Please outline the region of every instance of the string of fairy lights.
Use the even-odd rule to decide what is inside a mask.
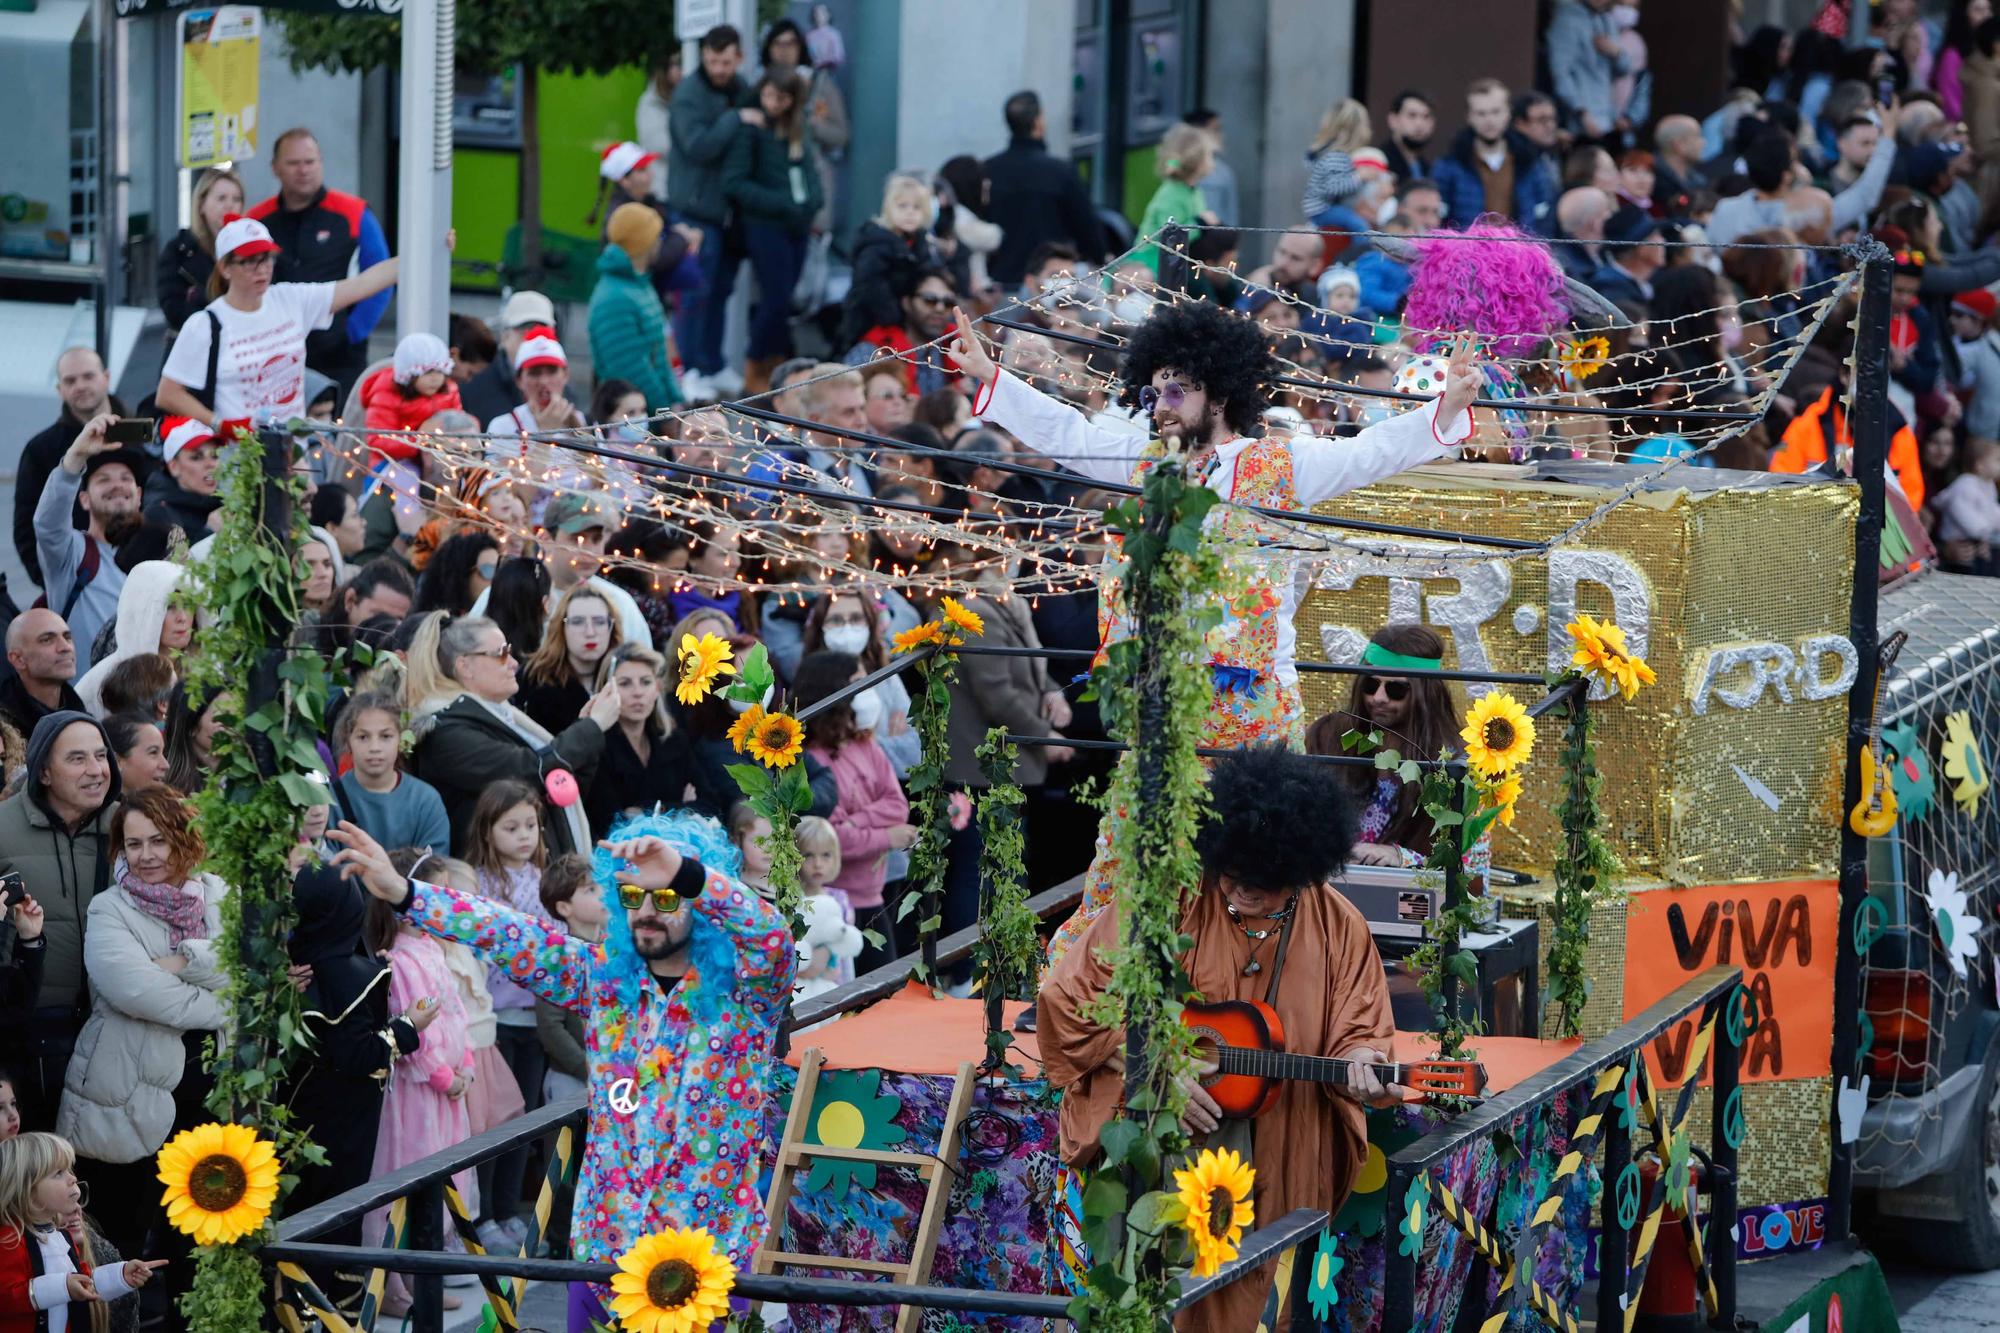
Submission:
[[[1106,534],[1102,500],[1088,480],[1041,467],[1075,460],[1035,451],[1031,440],[1007,455],[1016,471],[1059,482],[1063,490],[1044,500],[977,481],[985,454],[958,454],[964,476],[949,476],[928,449],[893,449],[824,427],[802,435],[741,410],[765,398],[792,401],[815,380],[857,372],[844,366],[730,403],[679,408],[622,423],[512,433],[373,430],[314,424],[358,480],[363,436],[406,442],[424,459],[423,501],[445,527],[480,523],[509,551],[550,540],[536,523],[540,504],[558,495],[577,495],[604,515],[607,533],[645,519],[667,536],[649,549],[694,546],[710,554],[684,568],[642,555],[636,543],[612,538],[604,563],[638,571],[658,596],[691,588],[715,597],[742,591],[778,606],[836,589],[892,586],[913,600],[950,594],[1037,598],[1096,585]],[[1686,452],[1651,462],[1563,533],[1521,549],[1493,549],[1469,534],[1441,531],[1421,539],[1344,531],[1335,520],[1240,510],[1260,560],[1313,564],[1362,555],[1442,574],[1457,560],[1521,559],[1574,541],[1628,499],[1742,434],[1763,414],[1798,357],[1855,288],[1851,272],[1782,294],[1768,313],[1741,322],[1764,336],[1748,340],[1736,367],[1705,364],[1677,371],[1660,353],[1707,347],[1707,334],[1618,351],[1596,331],[1550,342],[1547,355],[1491,358],[1524,386],[1515,431],[1496,446],[1475,434],[1472,449],[1506,449],[1527,420],[1532,443],[1580,457],[1629,460],[1636,424],[1674,423],[1719,384],[1742,376],[1757,385],[1716,422],[1680,421]],[[1114,404],[1121,387],[1114,371],[1091,363],[1123,352],[1127,337],[1100,324],[1102,305],[1073,291],[1039,299],[1028,313],[1051,324],[1047,338],[1009,327],[1000,363],[1086,408]],[[1309,363],[1279,355],[1282,382],[1272,399],[1311,418],[1319,409],[1375,408],[1384,400]],[[1605,372],[1618,395],[1644,399],[1643,417],[1591,416],[1601,397],[1587,381]],[[526,517],[508,522],[487,506],[496,485],[523,498]],[[881,496],[863,495],[836,474],[858,466],[872,471]],[[1680,317],[1672,327],[1699,327],[1738,307],[1729,303]],[[1193,270],[1216,272],[1290,302],[1296,297],[1188,258]],[[1125,423],[1137,452],[1146,435],[1143,423],[1100,411],[1099,424]],[[1086,354],[1065,356],[1058,338],[1088,327]],[[911,362],[950,341],[949,332],[896,357]],[[1145,293],[1154,303],[1201,299],[1155,286]],[[1403,342],[1453,337],[1453,330],[1404,331]],[[1576,349],[1601,338],[1583,375]],[[1111,263],[1112,287],[1140,289]],[[806,448],[833,462],[828,469],[799,460]],[[475,473],[488,485],[468,499],[460,494]],[[1383,357],[1407,349],[1392,343],[1363,349]],[[715,558],[734,544],[738,561]],[[619,425],[644,438],[620,439]]]

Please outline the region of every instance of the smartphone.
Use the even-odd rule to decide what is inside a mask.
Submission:
[[[1895,86],[1893,78],[1881,78],[1876,81],[1876,99],[1879,104],[1885,107],[1889,106],[1895,101]]]
[[[154,439],[157,428],[156,418],[124,418],[107,425],[104,437],[109,441],[122,445],[142,445]]]
[[[21,903],[26,897],[25,881],[19,872],[9,872],[0,877],[0,907],[10,909]]]

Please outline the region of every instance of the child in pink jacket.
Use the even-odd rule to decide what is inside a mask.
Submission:
[[[891,850],[907,849],[915,843],[917,830],[909,822],[909,805],[888,758],[870,733],[856,729],[853,709],[846,701],[817,715],[806,723],[807,752],[834,772],[839,788],[839,801],[830,819],[839,841],[841,871],[827,883],[829,889],[845,892],[857,923],[892,936],[893,924],[870,919],[881,916],[887,856]],[[792,681],[798,708],[804,708],[865,675],[855,655],[826,649],[804,657]]]

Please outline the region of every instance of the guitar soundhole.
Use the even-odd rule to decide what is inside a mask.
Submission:
[[[1217,1064],[1216,1050],[1224,1044],[1219,1033],[1208,1027],[1195,1026],[1189,1029],[1194,1036],[1197,1059],[1204,1063]],[[1217,1067],[1199,1079],[1200,1086],[1209,1087],[1225,1076]]]

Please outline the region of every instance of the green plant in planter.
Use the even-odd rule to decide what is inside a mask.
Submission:
[[[1014,1039],[1001,1018],[1001,1003],[1008,998],[1033,1000],[1041,955],[1037,916],[1028,906],[1024,832],[1021,813],[1024,794],[1013,778],[1019,750],[1007,741],[1004,727],[993,727],[976,751],[986,784],[977,799],[977,819],[981,837],[982,933],[974,948],[972,973],[976,990],[987,1001],[987,1068],[1014,1071],[1005,1054]]]

